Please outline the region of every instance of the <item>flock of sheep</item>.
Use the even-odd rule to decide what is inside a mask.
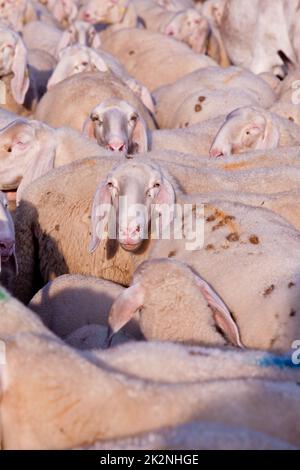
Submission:
[[[300,70],[300,0],[8,0],[0,3],[0,256],[0,447],[4,449],[294,449],[300,447]],[[115,237],[109,231],[115,218]],[[153,225],[158,227],[160,237],[152,233]]]

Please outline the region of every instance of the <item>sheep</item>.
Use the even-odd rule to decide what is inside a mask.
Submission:
[[[91,141],[75,131],[67,128],[54,129],[41,122],[26,120],[18,118],[11,122],[0,131],[0,148],[2,164],[0,175],[0,187],[5,190],[14,191],[18,189],[17,194],[17,203],[20,198],[23,191],[30,183],[53,168],[65,165],[77,159],[98,155],[109,155],[109,152],[102,150]]]
[[[190,422],[190,419],[226,425],[241,426],[268,434],[275,438],[284,440],[293,445],[299,445],[299,436],[294,425],[298,418],[299,387],[293,382],[275,382],[271,380],[240,379],[189,384],[184,383],[164,384],[132,378],[126,374],[117,373],[102,366],[93,357],[83,356],[65,345],[46,329],[32,313],[1,290],[1,297],[0,338],[6,342],[6,364],[1,367],[0,375],[1,393],[2,440],[4,449],[65,449],[92,445],[100,441],[124,438]],[[215,399],[211,407],[211,396]],[[275,425],[280,418],[280,426]],[[245,408],[245,400],[249,405]],[[93,415],[93,419],[85,418]],[[253,401],[255,410],[251,405]]]
[[[107,53],[100,51],[95,51],[94,49],[79,45],[75,45],[64,49],[59,56],[59,61],[48,83],[48,90],[56,84],[77,73],[96,71],[105,72],[110,71],[119,79],[129,87],[141,100],[148,109],[152,112],[154,112],[154,104],[150,93],[145,86],[141,84],[136,80],[129,76],[124,68],[114,57]]]
[[[24,26],[23,32],[22,32],[24,41],[28,49],[32,49],[36,48],[36,36],[39,35],[40,39],[38,46],[39,49],[52,55],[53,57],[58,58],[60,51],[66,47],[77,43],[83,46],[88,46],[96,48],[100,46],[101,42],[100,38],[93,25],[82,21],[76,21],[64,31],[50,24],[40,21],[32,21]]]
[[[157,103],[156,110],[156,118],[160,127],[168,128],[179,127],[185,127],[204,120],[219,116],[221,108],[223,114],[227,114],[240,106],[252,105],[269,108],[275,101],[276,95],[267,83],[262,79],[249,72],[238,67],[231,67],[224,69],[217,67],[209,67],[188,74],[174,83],[155,90],[154,96]]]
[[[224,67],[229,65],[229,61],[218,30],[214,22],[201,11],[195,9],[193,4],[185,8],[166,8],[166,5],[160,5],[154,0],[135,0],[134,3],[138,15],[142,18],[146,25],[147,29],[171,36],[184,42],[196,52],[201,53],[206,53],[218,63]]]
[[[106,147],[109,150],[121,153],[125,155],[129,153],[131,154],[138,153],[147,152],[148,148],[148,129],[145,122],[142,117],[135,108],[125,101],[111,98],[112,99],[105,100],[99,105],[92,110],[84,125],[84,133],[89,137],[96,140],[100,146]]]
[[[139,379],[149,380],[160,383],[176,383],[180,382],[189,383],[203,382],[211,380],[221,380],[249,378],[257,378],[266,380],[299,382],[300,368],[292,363],[291,354],[281,355],[263,351],[231,348],[188,346],[179,343],[135,341],[122,346],[122,347],[86,352],[97,359],[104,365],[115,372],[123,373]]]
[[[281,285],[277,298],[270,301],[267,307],[265,297],[269,294],[261,295],[255,307],[251,305],[249,310],[239,306],[239,302],[231,306],[234,310],[234,320],[222,300],[203,279],[193,273],[188,267],[177,261],[165,259],[152,259],[141,264],[135,273],[131,287],[120,294],[111,309],[108,320],[110,331],[107,344],[109,345],[114,333],[119,331],[132,317],[136,311],[140,310],[138,323],[146,340],[182,342],[187,344],[223,346],[228,343],[241,347],[243,346],[259,349],[272,349],[275,341],[275,348],[289,350],[294,341],[298,338],[300,326],[291,319],[291,312],[295,312],[292,317],[297,315],[292,305],[297,308],[300,300],[289,292],[288,287],[284,285],[285,279],[276,277]],[[287,303],[280,303],[279,297],[286,296]],[[214,274],[210,273],[210,281],[214,286]],[[199,268],[202,264],[195,261],[192,266]],[[280,320],[277,312],[281,312]],[[220,255],[217,263],[221,262]],[[184,292],[180,287],[184,285]],[[282,338],[275,337],[279,334]],[[212,265],[212,271],[216,268]],[[271,293],[275,289],[274,284]]]
[[[284,53],[293,60],[297,59],[292,42],[292,32],[295,24],[296,12],[298,5],[298,0],[287,1],[285,0],[279,0],[274,3],[270,3],[269,0],[255,0],[250,3],[246,0],[227,0],[224,6],[220,23],[220,30],[228,55],[234,65],[241,65],[250,69],[253,73],[270,72],[282,75],[282,70],[283,62],[276,52],[281,49]],[[244,11],[247,11],[247,16],[243,15]],[[239,20],[243,16],[243,22]]]
[[[131,437],[127,439],[94,443],[92,446],[80,448],[86,450],[151,450],[155,449],[158,450],[189,450],[193,449],[202,450],[296,450],[296,447],[262,433],[254,432],[244,428],[211,424],[207,422],[192,422],[185,425],[168,428],[159,431]]]
[[[201,230],[195,244],[195,234],[189,231],[184,239],[156,240],[152,238],[148,243],[144,242],[146,222],[152,202],[169,204],[175,201],[174,186],[171,181],[154,162],[147,162],[139,157],[121,164],[103,180],[98,177],[102,183],[97,187],[91,212],[91,198],[97,184],[97,164],[102,176],[113,166],[112,160],[82,162],[82,169],[71,167],[58,178],[55,172],[32,185],[24,196],[17,213],[16,220],[20,273],[14,292],[25,301],[32,293],[35,269],[41,273],[44,282],[66,272],[93,275],[125,285],[129,285],[135,270],[144,260],[171,256],[188,264],[212,286],[235,315],[251,318],[254,311],[263,312],[268,316],[268,331],[273,333],[272,338],[259,336],[247,340],[255,346],[277,350],[286,350],[290,345],[297,331],[297,291],[294,287],[298,281],[298,254],[299,246],[298,231],[283,219],[270,210],[226,201],[226,193],[217,200],[207,197],[205,207],[205,244],[203,248],[195,251],[197,244],[201,246]],[[108,240],[104,230],[109,213],[100,221],[97,207],[112,197],[115,209],[118,202],[115,187],[122,181],[118,194],[122,196],[130,191],[130,204],[146,204],[147,211],[131,219],[128,228],[121,217],[117,227],[116,240]],[[180,196],[177,190],[178,204],[187,204],[190,209],[196,204],[202,204],[203,198],[195,196]],[[183,181],[185,168],[167,164],[175,176],[180,175]],[[38,265],[34,270],[34,255],[32,251],[34,246],[38,248],[40,255]],[[287,325],[277,332],[273,329],[287,317]],[[92,213],[92,237],[89,245],[90,222],[87,216]],[[77,189],[66,199],[68,185]],[[243,297],[229,287],[233,285],[238,285]],[[254,173],[253,178],[259,188],[262,183]],[[277,308],[281,313],[280,318],[274,322]],[[273,249],[273,239],[277,240],[276,254]],[[273,190],[274,179],[272,174],[270,185]],[[212,176],[210,185],[216,190]],[[155,221],[155,211],[149,220]],[[88,255],[88,246],[93,254]],[[60,188],[61,177],[64,187]],[[49,249],[53,255],[49,259]],[[293,175],[297,168],[292,168]],[[54,183],[59,190],[54,190]],[[199,172],[197,178],[199,186]],[[79,225],[76,220],[82,221]]]
[[[8,202],[3,192],[0,191],[0,280],[1,284],[10,289],[11,289],[14,276],[17,274],[17,262],[15,250],[15,235],[14,226],[12,218],[8,209]]]
[[[299,133],[300,127],[288,120],[280,117],[261,108],[251,107],[242,107],[233,111],[227,116],[225,121],[218,132],[212,144],[210,151],[210,156],[215,158],[227,156],[231,154],[237,154],[258,149],[271,149],[282,146],[295,146],[300,144]]]
[[[135,107],[144,119],[150,129],[154,129],[154,123],[147,109],[135,94],[122,82],[110,72],[86,72],[76,74],[57,84],[46,93],[39,103],[35,115],[36,119],[43,121],[53,127],[70,127],[81,132],[86,119],[89,115],[92,109],[104,100],[110,98],[118,98],[126,101],[131,105]]]
[[[174,37],[174,38],[186,43],[190,47],[197,53],[205,53],[208,38],[210,31],[208,20],[200,14],[200,12],[193,8],[191,8],[175,12],[170,11],[158,5],[155,1],[143,0],[138,0],[133,3],[140,18],[142,18],[146,25],[147,29]]]
[[[181,264],[172,260],[164,260],[160,259],[142,263],[134,274],[133,282],[130,288],[121,293],[112,306],[109,315],[108,322],[109,326],[108,343],[109,346],[113,337],[131,318],[139,309],[139,324],[144,337],[148,340],[180,342],[192,345],[206,345],[223,346],[229,342],[236,346],[243,347],[237,325],[222,300],[204,280],[195,275]],[[184,284],[184,293],[181,288]]]
[[[96,365],[46,333],[25,333],[7,337],[2,326],[0,336],[6,343],[6,363],[1,369],[1,398],[2,440],[4,449],[66,449],[91,446],[96,442],[124,438],[190,422],[192,420],[244,427],[265,433],[299,447],[299,434],[296,424],[299,419],[299,387],[293,382],[279,383],[254,379],[217,381],[195,384],[160,384],[133,379],[123,374],[117,374]]]
[[[1,46],[0,61],[0,73],[2,82],[5,87],[5,101],[2,105],[3,108],[16,113],[28,115],[36,106],[37,94],[36,84],[32,73],[28,64],[27,55],[27,51],[21,37],[13,31],[3,26],[0,26],[0,42]]]
[[[53,16],[59,23],[62,27],[66,27],[73,23],[73,22],[77,17],[79,10],[79,0],[46,0],[44,3]]]
[[[102,36],[109,38],[111,32],[120,29],[138,26],[138,18],[133,3],[129,0],[116,0],[112,2],[109,0],[103,0],[100,2],[97,0],[88,0],[82,7],[79,12],[78,18],[93,24],[103,24],[107,26],[107,30],[102,31]]]
[[[131,28],[114,32],[108,40],[104,40],[102,44],[102,48],[117,58],[126,68],[130,74],[144,84],[151,91],[161,86],[174,82],[185,75],[197,69],[217,65],[214,61],[208,57],[194,52],[186,45],[164,35],[146,30]]]
[[[65,339],[77,331],[83,329],[88,326],[107,328],[107,320],[110,309],[114,301],[124,289],[122,286],[105,280],[77,275],[65,275],[57,278],[49,283],[40,290],[29,303],[29,308],[36,313],[46,326],[58,336],[63,339]],[[139,338],[139,329],[134,320],[124,331],[129,336]],[[101,311],[99,314],[99,306],[101,306]],[[86,334],[85,330],[82,334]]]

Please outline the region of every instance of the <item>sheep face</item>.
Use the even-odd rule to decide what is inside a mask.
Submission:
[[[146,152],[148,149],[148,141],[146,124],[137,110],[128,103],[124,101],[116,99],[104,100],[100,105],[94,108],[84,125],[84,132],[91,138],[95,138],[100,146],[106,147],[109,150],[124,154],[131,153]]]
[[[262,110],[251,107],[245,107],[235,110],[227,116],[225,122],[220,129],[211,147],[210,152],[210,157],[219,157],[228,156],[232,154],[238,154],[252,150],[261,149],[269,149],[276,148],[279,142],[279,131],[277,126],[267,114]]]
[[[154,216],[154,210],[161,205],[173,205],[175,201],[175,194],[172,185],[158,167],[134,161],[128,161],[115,168],[98,188],[94,198],[92,213],[92,239],[90,247],[91,253],[95,250],[101,240],[113,237],[119,241],[121,247],[127,251],[137,251],[148,236],[151,220]]]
[[[127,11],[130,0],[103,0],[100,2],[97,0],[90,0],[87,4],[82,10],[80,15],[83,20],[93,24],[100,23],[116,24],[122,21]]]

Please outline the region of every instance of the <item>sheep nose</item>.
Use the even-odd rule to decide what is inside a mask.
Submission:
[[[84,20],[89,21],[91,18],[91,16],[89,12],[84,12],[83,16],[84,18]]]
[[[210,151],[210,156],[214,158],[216,158],[223,157],[224,155],[224,154],[220,149],[216,148],[212,148]]]
[[[0,241],[0,254],[3,256],[7,257],[12,255],[13,254],[14,244],[15,244],[13,240],[4,239]]]
[[[107,145],[107,149],[113,151],[117,151],[121,152],[125,151],[126,147],[125,143],[123,142],[109,142]]]
[[[140,226],[139,224],[134,227],[126,228],[121,228],[120,231],[121,238],[124,239],[125,242],[131,243],[135,241],[136,241],[137,237],[139,238],[139,235],[141,231],[141,224]]]

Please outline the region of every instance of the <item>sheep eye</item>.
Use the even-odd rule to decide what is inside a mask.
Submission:
[[[10,145],[7,149],[7,152],[10,153],[12,152],[12,148]]]
[[[130,118],[131,121],[136,122],[138,118],[139,117],[135,114],[133,114]]]
[[[251,134],[250,131],[246,131],[246,135],[250,135]]]
[[[82,64],[81,65],[85,67],[88,66],[88,62],[82,62]]]
[[[99,121],[99,117],[96,115],[92,115],[91,118],[92,121],[94,122]]]
[[[109,188],[113,188],[114,186],[112,182],[108,182],[107,185]]]

